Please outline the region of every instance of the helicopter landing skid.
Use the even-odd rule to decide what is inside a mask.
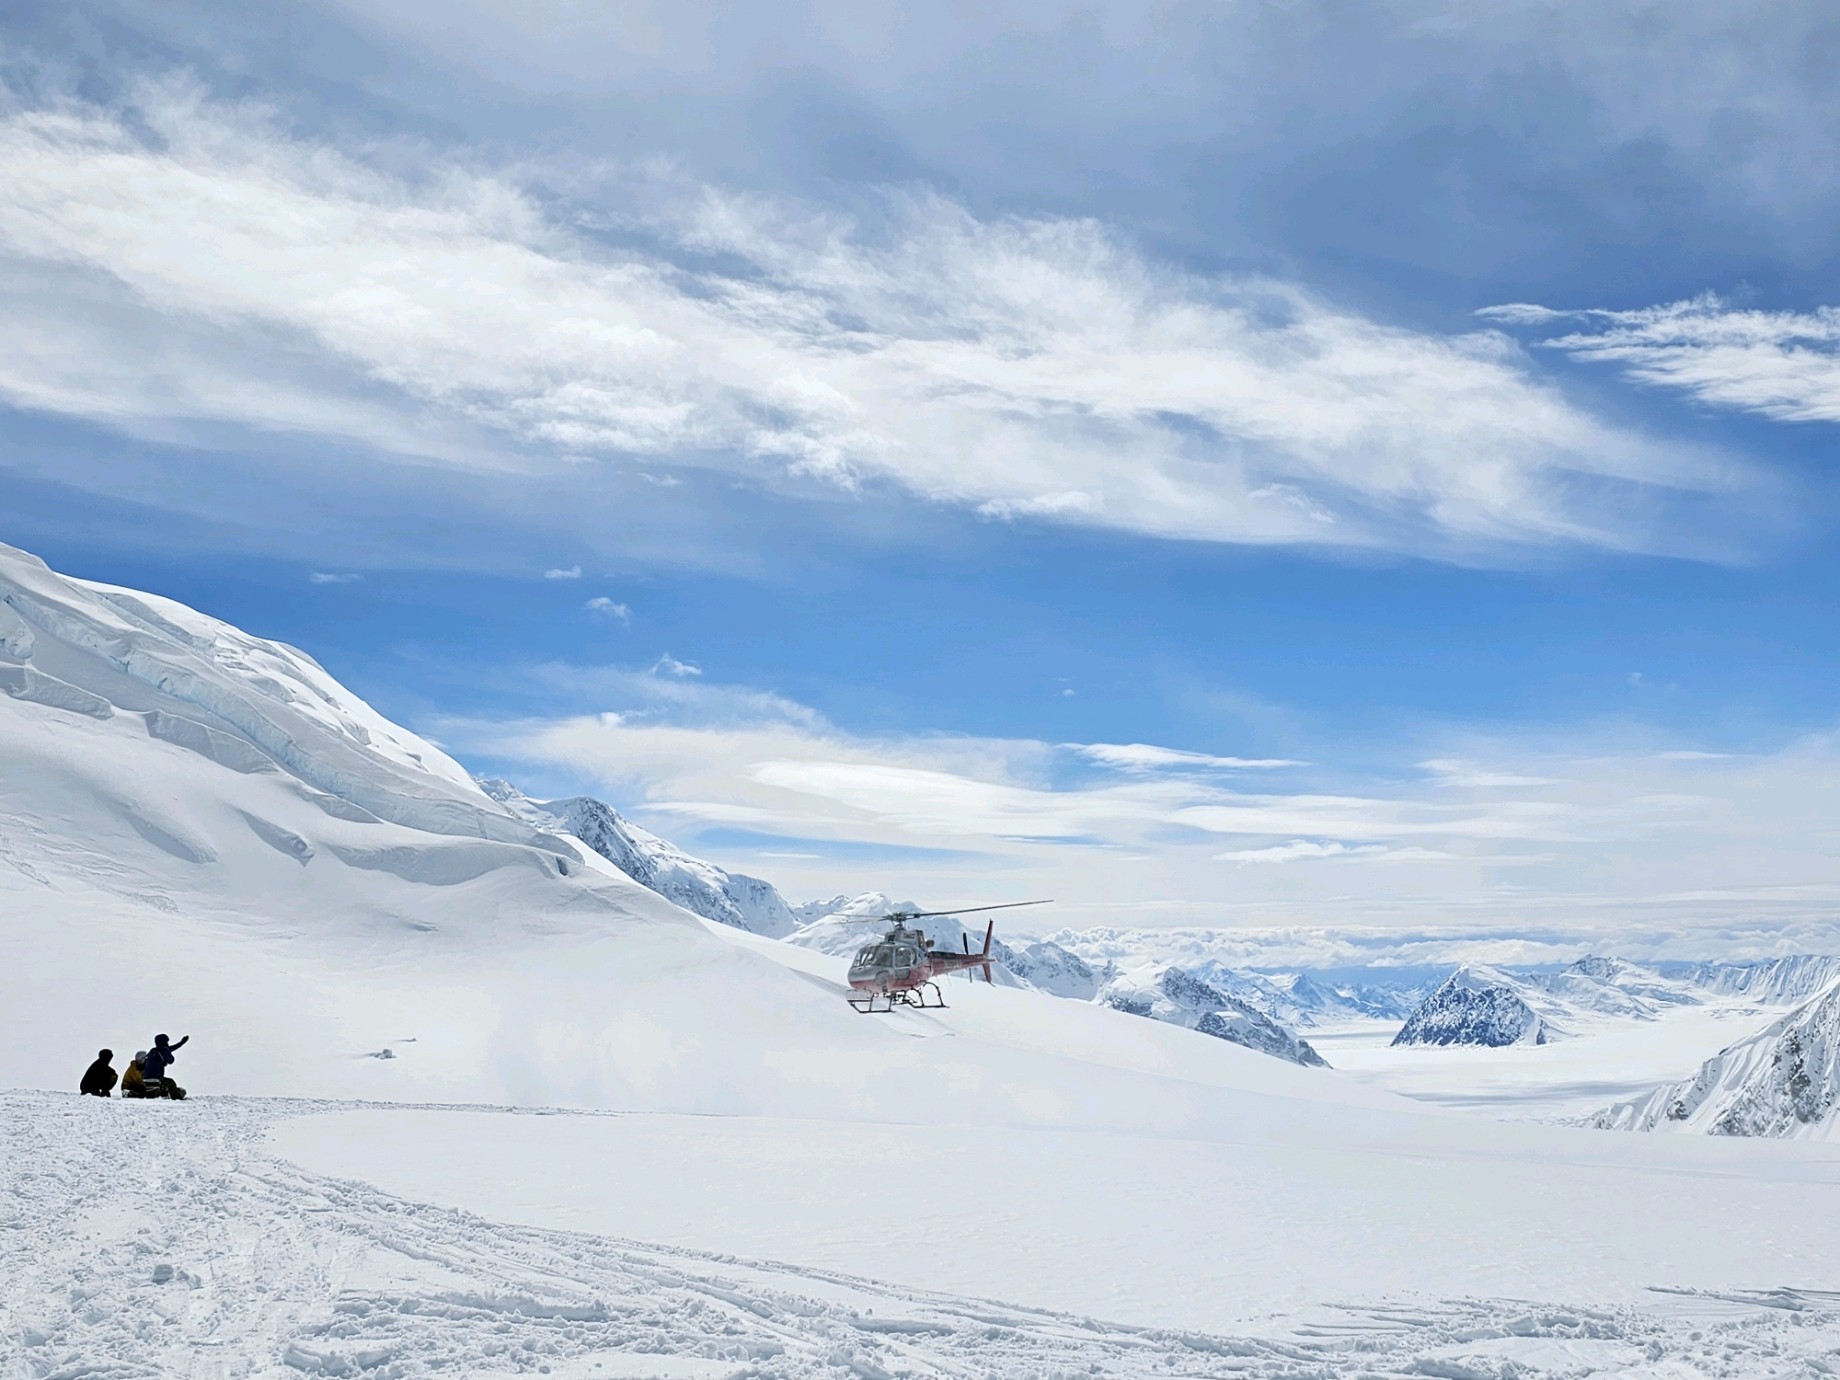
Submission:
[[[937,983],[928,982],[914,988],[889,992],[852,992],[847,999],[852,1008],[861,1014],[890,1014],[896,1007],[905,1006],[920,1009],[942,1009],[947,1007]],[[927,989],[932,991],[933,1001],[926,1000]]]

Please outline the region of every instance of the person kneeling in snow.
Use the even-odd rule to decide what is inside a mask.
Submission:
[[[108,1098],[117,1081],[117,1075],[111,1065],[112,1051],[106,1048],[99,1051],[98,1059],[85,1071],[80,1084],[80,1094]]]
[[[145,1080],[143,1072],[143,1061],[146,1057],[146,1051],[136,1053],[130,1061],[121,1078],[121,1089],[123,1098],[142,1098],[160,1096],[157,1085],[151,1085]]]
[[[169,1078],[147,1076],[146,1063],[150,1056],[148,1052],[137,1052],[122,1076],[121,1083],[122,1097],[127,1098],[146,1099],[170,1098],[181,1101],[187,1093]]]
[[[177,1050],[189,1042],[189,1036],[182,1037],[176,1045],[168,1044],[168,1036],[163,1033],[156,1035],[153,1048],[147,1052],[141,1062],[143,1078],[160,1090],[152,1095],[162,1095],[178,1100],[185,1096],[184,1090],[165,1074],[175,1059]]]

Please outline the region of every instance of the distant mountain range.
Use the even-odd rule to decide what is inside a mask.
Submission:
[[[1640,965],[1612,958],[1590,955],[1554,973],[1466,964],[1412,1011],[1395,1044],[1468,1044],[1490,1046],[1549,1043],[1598,1028],[1610,1021],[1654,1021],[1674,1009],[1736,999],[1767,1008],[1797,1005],[1840,980],[1840,957],[1802,956],[1749,962]]]
[[[1173,936],[1104,929],[1062,932],[1041,941],[994,940],[995,981],[1173,1023],[1306,1066],[1327,1062],[1299,1032],[1381,1021],[1401,1023],[1394,1045],[1540,1046],[1621,1021],[1649,1021],[1679,1007],[1735,998],[1772,1008],[1801,1003],[1840,979],[1840,957],[1798,956],[1756,961],[1636,964],[1609,957],[1590,956],[1557,971],[1468,964],[1446,974],[1421,968],[1367,969],[1358,975],[1246,971],[1207,954],[1202,931]],[[920,911],[924,907],[874,891],[791,904],[768,882],[695,857],[589,796],[537,801],[502,779],[479,778],[483,791],[538,830],[575,837],[631,879],[705,919],[840,957],[856,951],[894,910]],[[949,915],[926,919],[926,932],[947,948],[978,947],[984,930]],[[1647,1115],[1630,1112],[1622,1119],[1632,1123]]]

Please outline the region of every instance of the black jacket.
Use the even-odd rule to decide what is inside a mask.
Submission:
[[[118,1076],[108,1061],[98,1058],[86,1071],[82,1078],[80,1089],[80,1094],[107,1097],[115,1086]]]

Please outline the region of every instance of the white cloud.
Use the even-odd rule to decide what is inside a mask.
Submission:
[[[1289,759],[1247,758],[1211,755],[1143,744],[1101,744],[1069,745],[1081,755],[1098,764],[1128,771],[1145,771],[1190,768],[1236,770],[1296,767],[1305,764]]]
[[[585,456],[643,457],[650,466],[721,466],[762,479],[891,484],[919,497],[996,514],[1219,542],[1349,544],[1461,556],[1550,543],[1666,548],[1670,496],[1745,483],[1727,463],[1652,443],[1570,406],[1495,332],[1445,337],[1382,325],[1269,277],[1201,277],[1155,263],[1093,221],[978,217],[940,196],[891,192],[856,218],[697,184],[652,169],[612,174],[563,209],[519,179],[454,156],[365,157],[298,139],[255,108],[218,104],[172,84],[143,88],[131,111],[69,103],[0,117],[0,324],[0,399],[164,435],[194,422],[310,432],[461,466],[535,469]]]
[[[316,572],[309,573],[309,582],[316,585],[331,585],[353,583],[362,580],[362,576],[355,573]]]
[[[554,581],[572,581],[581,579],[582,571],[580,565],[575,565],[568,568],[552,568],[544,571],[544,579]]]
[[[584,608],[589,611],[629,625],[631,617],[631,609],[627,604],[615,601],[608,596],[597,596],[586,601]]]
[[[1805,312],[1739,309],[1716,295],[1708,295],[1637,310],[1588,310],[1560,312],[1522,306],[1491,308],[1479,314],[1507,324],[1541,327],[1567,321],[1579,328],[1542,342],[1579,360],[1619,365],[1629,377],[1646,384],[1679,390],[1708,405],[1756,413],[1784,422],[1840,422],[1840,309],[1825,307]]]
[[[692,663],[677,659],[667,652],[661,656],[651,669],[653,675],[662,675],[676,678],[699,677],[703,674],[700,667]]]
[[[1354,845],[1300,839],[1263,848],[1234,850],[1213,855],[1213,860],[1240,863],[1271,863],[1278,864],[1321,859],[1414,861],[1432,861],[1453,858],[1453,854],[1418,847],[1390,848],[1380,845]]]
[[[705,828],[743,829],[779,842],[776,851],[826,853],[820,860],[779,859],[771,879],[797,894],[874,888],[936,898],[1004,899],[1012,893],[1061,896],[1055,923],[1384,926],[1554,924],[1574,934],[1642,923],[1677,927],[1831,923],[1840,912],[1840,856],[1826,821],[1840,817],[1840,748],[1831,736],[1814,736],[1757,756],[1665,747],[1626,729],[1615,739],[1534,746],[1507,738],[1477,742],[1381,777],[1301,767],[1302,779],[1260,777],[1258,790],[1220,768],[1197,769],[1210,755],[1145,745],[1125,771],[1105,760],[1113,746],[930,734],[872,736],[847,732],[810,709],[764,692],[625,670],[589,672],[547,668],[537,674],[611,705],[610,713],[517,724],[441,723],[440,735],[465,753],[534,770],[569,772],[686,844]]]

